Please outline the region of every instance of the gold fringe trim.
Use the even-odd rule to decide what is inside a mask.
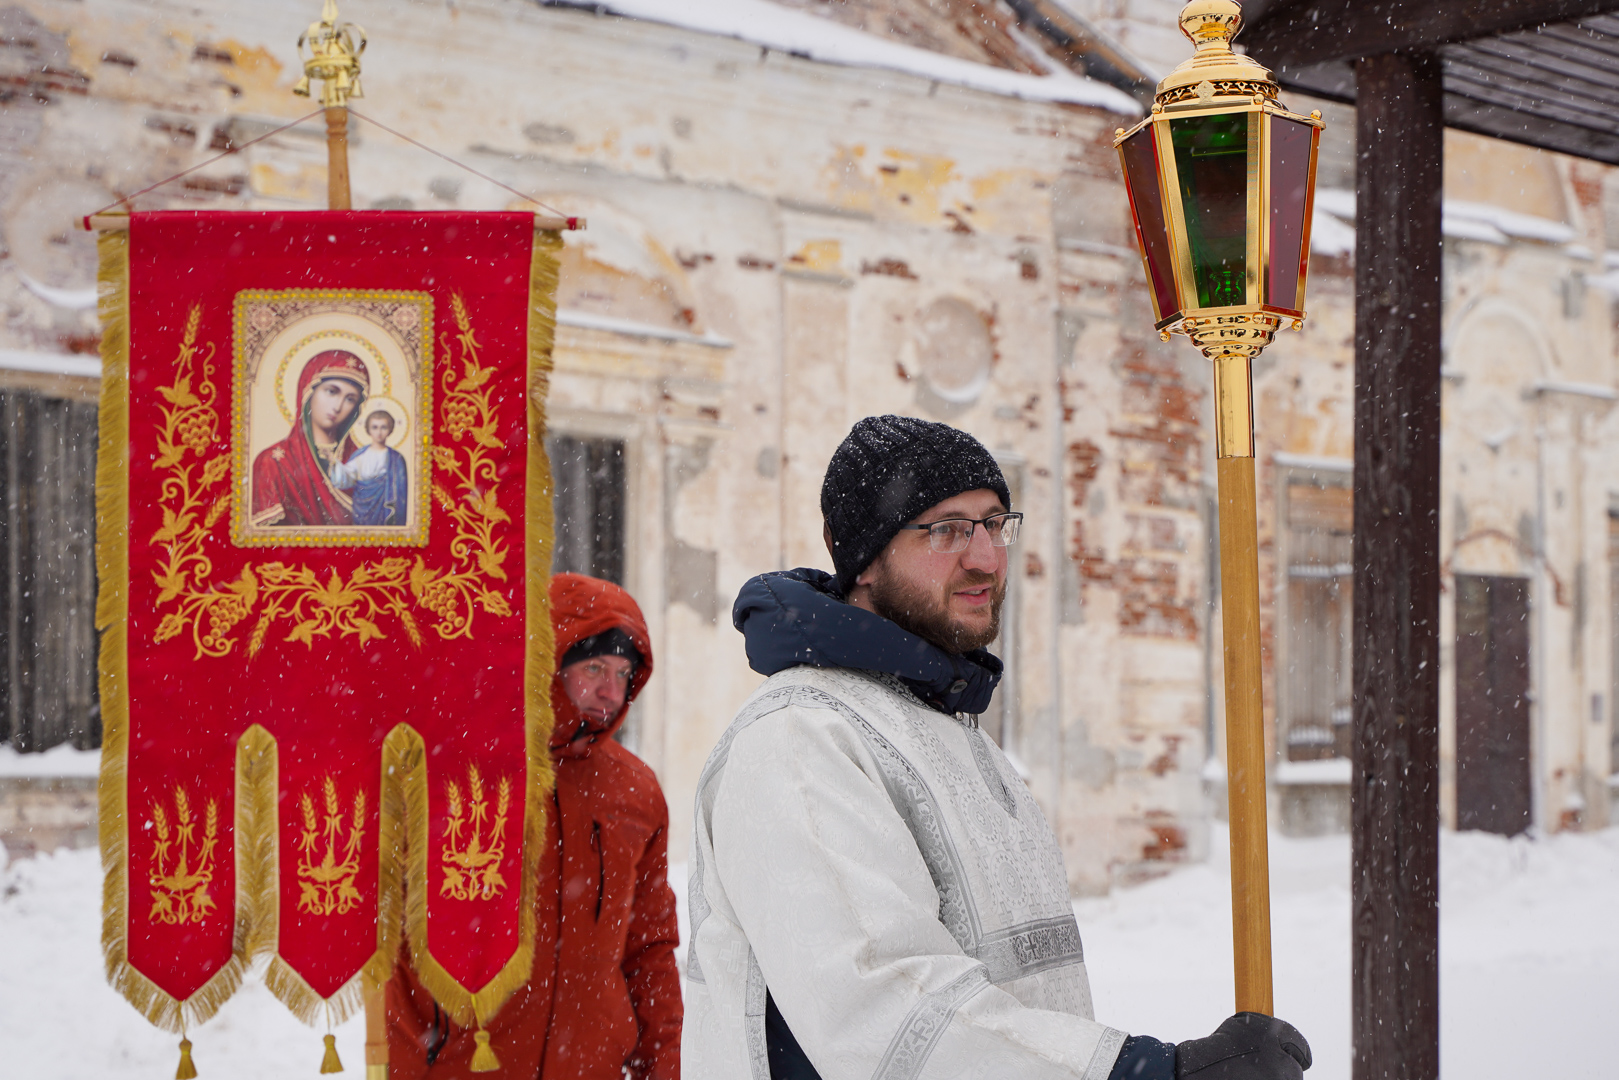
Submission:
[[[235,841],[237,857],[238,910],[246,915],[246,933],[239,947],[251,961],[275,950],[278,938],[279,897],[278,746],[273,736],[260,725],[254,724],[239,738],[236,763],[237,804]]]
[[[128,917],[129,909],[127,771],[129,724],[127,644],[129,500],[128,496],[129,390],[129,231],[106,231],[98,239],[98,313],[102,326],[102,378],[96,484],[98,593],[95,624],[100,631],[99,680],[103,726],[102,766],[98,787],[99,834],[104,875],[102,944],[108,982],[156,1027],[176,1033],[205,1022],[236,992],[248,967],[245,945],[249,917],[239,894],[237,898],[231,960],[183,1002],[165,991],[128,962]],[[182,1069],[189,1059],[189,1045],[182,1043]]]
[[[238,852],[252,851],[252,864],[238,867],[240,889],[251,918],[245,953],[254,960],[269,956],[263,977],[266,988],[298,1019],[311,1026],[343,1022],[363,1009],[364,984],[378,985],[391,975],[397,950],[400,906],[396,830],[389,827],[387,805],[390,783],[385,750],[381,774],[384,807],[379,826],[378,948],[362,968],[330,997],[323,997],[291,966],[276,954],[279,946],[280,885],[279,862],[279,782],[276,741],[264,728],[254,724],[238,743],[238,806],[251,806],[251,813],[238,812]]]
[[[554,671],[554,635],[549,606],[550,571],[554,540],[551,469],[545,446],[546,406],[553,363],[556,305],[562,238],[557,231],[536,230],[532,247],[528,336],[528,441],[526,515],[526,648],[525,667],[527,790],[518,948],[500,971],[485,986],[469,991],[441,966],[428,950],[426,898],[428,835],[428,792],[422,739],[402,724],[387,739],[402,784],[406,859],[405,922],[412,963],[423,985],[458,1024],[464,1027],[486,1024],[530,977],[534,950],[535,867],[545,840],[545,811],[555,781],[548,747],[553,720],[549,698]]]
[[[270,961],[264,972],[265,987],[300,1020],[309,1026],[321,1026],[329,1017],[332,1024],[340,1024],[363,1008],[363,982],[372,970],[374,959],[368,961],[359,973],[349,979],[329,998],[322,998],[296,970],[276,955]]]

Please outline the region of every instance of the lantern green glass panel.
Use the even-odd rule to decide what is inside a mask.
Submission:
[[[1269,264],[1267,270],[1266,304],[1292,312],[1300,312],[1308,252],[1305,247],[1312,198],[1311,179],[1318,130],[1311,124],[1278,116],[1270,118],[1270,211]]]
[[[1258,116],[1247,111],[1173,119],[1169,122],[1197,305],[1204,308],[1232,307],[1247,303],[1248,254],[1249,126]]]
[[[1132,211],[1158,321],[1173,319],[1180,314],[1174,275],[1174,257],[1169,239],[1160,183],[1159,161],[1153,126],[1149,124],[1140,128],[1119,146]]]

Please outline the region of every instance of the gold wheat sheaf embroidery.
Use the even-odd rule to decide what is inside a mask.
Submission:
[[[303,827],[298,842],[299,858],[297,873],[300,883],[299,912],[323,916],[347,913],[364,900],[355,884],[360,868],[366,816],[366,802],[363,790],[355,793],[350,810],[344,811],[335,782],[329,775],[324,781],[322,792],[323,813],[318,813],[315,800],[306,790],[299,799]]]
[[[444,396],[440,409],[443,427],[457,446],[433,445],[431,461],[444,481],[433,480],[433,498],[455,524],[448,566],[430,566],[421,556],[384,558],[363,564],[346,577],[335,569],[279,562],[249,564],[231,582],[215,583],[204,542],[225,516],[231,501],[229,486],[214,492],[230,471],[228,451],[219,446],[215,387],[211,378],[215,346],[195,344],[202,306],[192,306],[174,366],[174,380],[158,389],[163,398],[154,466],[163,476],[159,491],[163,523],[149,541],[161,550],[153,577],[160,590],[155,607],[174,605],[162,618],[152,640],[158,644],[190,631],[198,657],[229,655],[239,639],[238,628],[257,612],[246,646],[248,657],[257,655],[277,622],[292,623],[283,640],[313,646],[315,638],[354,638],[360,646],[390,636],[384,625],[396,622],[413,645],[422,646],[425,634],[413,607],[427,612],[428,630],[443,639],[471,638],[478,611],[505,618],[513,611],[494,583],[509,580],[504,565],[510,551],[496,531],[512,519],[499,505],[496,454],[506,447],[498,434],[500,418],[487,386],[495,371],[482,363],[471,318],[460,294],[451,297],[457,332],[440,334]],[[458,354],[460,371],[449,360]]]
[[[198,822],[193,814],[190,797],[185,788],[177,785],[174,790],[174,817],[171,823],[167,807],[161,799],[154,801],[149,812],[156,838],[147,876],[153,902],[147,918],[152,921],[172,925],[201,922],[217,908],[208,891],[213,878],[218,836],[219,814],[217,802],[210,799],[203,816],[201,840],[197,836]]]
[[[489,821],[490,807],[485,784],[476,765],[470,765],[465,795],[457,781],[449,781],[445,788],[449,816],[445,826],[441,862],[443,873],[441,896],[462,900],[487,900],[500,896],[507,884],[498,869],[505,855],[504,824],[511,805],[511,780],[503,777],[497,782],[493,821]]]

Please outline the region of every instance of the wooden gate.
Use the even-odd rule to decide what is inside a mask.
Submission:
[[[1531,766],[1528,698],[1530,686],[1529,580],[1513,577],[1456,575],[1456,778],[1459,828],[1513,835],[1525,831],[1531,823]]]

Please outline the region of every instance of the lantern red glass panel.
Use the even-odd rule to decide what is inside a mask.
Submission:
[[[1159,330],[1175,333],[1187,319],[1251,313],[1291,320],[1302,318],[1320,120],[1287,113],[1274,99],[1229,101],[1216,97],[1210,103],[1195,99],[1162,108],[1116,139]]]
[[[1139,244],[1158,322],[1179,317],[1180,307],[1175,283],[1174,258],[1168,235],[1160,186],[1160,172],[1153,128],[1144,125],[1119,146]]]
[[[1302,314],[1304,288],[1309,252],[1310,214],[1313,197],[1314,164],[1318,147],[1319,129],[1314,125],[1282,117],[1271,117],[1270,124],[1270,207],[1269,256],[1267,270],[1267,302],[1282,310]]]

